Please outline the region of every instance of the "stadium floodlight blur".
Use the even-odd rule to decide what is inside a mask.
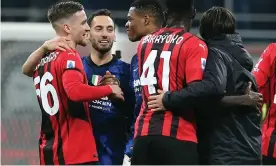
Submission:
[[[26,22],[22,23],[14,22],[1,22],[1,67],[2,71],[1,80],[1,104],[1,113],[2,117],[1,126],[1,164],[9,164],[13,165],[22,164],[39,164],[37,144],[37,137],[39,136],[40,120],[41,122],[39,108],[32,84],[32,80],[22,75],[21,68],[28,55],[42,44],[46,40],[50,39],[55,35],[49,23],[34,23]],[[257,43],[245,43],[245,47],[254,57],[255,63],[261,54],[270,41],[276,39],[276,30],[262,29],[237,29],[243,38],[257,41]],[[120,49],[123,61],[129,62],[131,58],[136,52],[136,43],[129,42],[124,26],[126,19],[127,11],[112,11],[116,25],[116,31],[117,39],[113,47],[113,52]],[[266,22],[276,22],[276,14],[247,14],[235,13],[238,22],[257,22],[261,23]],[[46,10],[41,9],[32,11],[28,9],[14,9],[2,8],[1,15],[15,17],[30,14],[35,17],[42,18],[46,16]],[[79,46],[78,51],[83,55],[89,55],[89,47],[83,48]],[[201,13],[198,13],[195,20],[195,24],[201,18]],[[199,29],[195,28],[190,32],[197,33]],[[115,20],[121,20],[120,23]]]

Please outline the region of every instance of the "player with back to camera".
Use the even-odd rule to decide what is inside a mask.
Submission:
[[[200,34],[205,40],[208,46],[208,57],[206,66],[204,70],[204,75],[203,80],[190,82],[185,88],[175,91],[170,89],[166,93],[159,91],[159,95],[154,95],[149,98],[148,106],[153,111],[169,110],[175,114],[185,114],[192,110],[186,108],[196,108],[197,112],[197,126],[198,150],[200,158],[200,164],[221,164],[225,165],[238,164],[260,164],[261,145],[260,114],[258,107],[262,104],[262,95],[256,92],[257,87],[251,71],[253,66],[253,59],[243,46],[241,38],[235,31],[235,19],[232,13],[224,7],[213,7],[204,13],[200,21]]]
[[[161,28],[164,21],[164,14],[162,8],[159,3],[155,0],[135,0],[131,5],[127,16],[128,20],[126,24],[126,28],[129,40],[133,42],[139,41],[141,38],[158,30]],[[132,157],[133,144],[134,128],[135,121],[140,111],[141,106],[142,102],[142,96],[138,70],[138,58],[136,54],[132,58],[130,66],[130,83],[133,90],[135,94],[135,107],[133,113],[133,119],[131,129],[131,134],[128,141],[125,152],[125,159],[124,161],[126,164],[130,162],[130,158]]]
[[[66,2],[60,2],[52,6],[48,12],[48,18],[56,32],[57,36],[64,37],[69,40],[69,47],[67,51],[59,47],[54,51],[45,54],[45,47],[43,46],[36,50],[28,59],[22,68],[24,74],[30,74],[24,69],[34,69],[33,76],[38,100],[42,113],[42,121],[40,141],[40,162],[42,165],[47,164],[55,165],[76,164],[97,164],[98,158],[94,137],[92,131],[92,126],[89,117],[88,104],[87,102],[107,96],[123,100],[122,92],[118,85],[109,85],[97,87],[92,87],[88,85],[81,59],[79,55],[75,49],[77,45],[86,46],[89,28],[83,6],[79,2],[68,1]],[[35,54],[44,55],[43,57],[33,56]],[[34,63],[38,65],[35,68],[31,65]]]
[[[134,148],[133,156],[132,160],[132,164],[173,164],[171,163],[177,164],[187,162],[192,162],[196,163],[197,157],[197,156],[196,152],[191,155],[195,157],[193,158],[189,161],[188,160],[184,161],[179,158],[176,157],[178,156],[173,154],[171,155],[175,155],[169,159],[169,156],[172,154],[162,153],[163,154],[158,153],[158,150],[152,151],[152,148],[157,147],[156,149],[160,148],[160,150],[159,151],[163,152],[168,150],[168,149],[172,148],[172,146],[168,147],[165,147],[159,148],[164,144],[158,146],[158,143],[152,143],[158,141],[154,140],[156,141],[153,140],[158,138],[154,137],[156,138],[151,138],[146,134],[153,135],[162,135],[157,132],[161,131],[163,130],[153,130],[160,126],[163,127],[162,126],[162,124],[160,125],[160,118],[162,123],[162,114],[163,113],[155,113],[151,111],[144,110],[142,113],[143,109],[141,109],[141,112],[136,123],[136,128],[138,128],[138,135],[141,131],[141,133],[140,137],[136,137]],[[169,1],[171,0],[167,1],[168,13],[168,18],[167,25],[168,23],[172,25],[173,25],[175,21],[174,19],[177,14],[182,13],[182,14],[188,16],[188,18],[186,17],[181,18],[183,19],[177,19],[176,23],[180,24],[183,23],[187,25],[190,25],[191,19],[194,15],[193,14],[189,15],[189,11],[188,13],[183,13],[182,6],[189,6],[189,2],[191,4],[194,2],[190,1],[188,2],[182,1]],[[154,44],[159,43],[160,39],[162,39],[161,37],[148,35],[140,42],[140,49],[138,46],[138,57],[139,55],[139,51],[141,51],[141,46],[143,48],[142,49],[152,51],[152,50],[148,48],[148,44],[146,47],[143,41],[146,43],[149,42],[154,42],[152,47],[156,46]],[[247,95],[244,95],[240,96],[230,96],[230,98],[241,99],[247,103],[245,104],[252,105],[250,104],[255,105],[259,103],[259,99],[252,99]],[[175,118],[175,116],[181,115],[180,119],[184,115],[188,117],[189,120],[193,119],[193,117],[188,115],[190,114],[188,113],[183,113],[182,114],[180,110],[178,113],[176,109],[172,114],[172,118],[168,118],[164,116],[164,122],[167,122],[167,124],[170,124],[170,120],[174,118]],[[204,58],[199,58],[194,62],[196,63],[194,64],[199,63],[197,67],[201,68],[201,72],[204,68],[205,64],[204,62],[205,62]],[[145,69],[148,70],[147,76],[149,76],[149,73],[151,69],[151,73],[152,72],[151,65],[153,63],[151,60],[150,64],[147,64],[149,68],[148,69],[144,68],[143,67],[142,77],[145,70]],[[161,81],[157,81],[156,83],[153,83],[155,87],[150,90],[158,90],[156,86],[160,86],[161,82]],[[168,133],[168,128],[163,128],[164,129],[162,133],[163,137],[169,135],[164,135]],[[158,59],[157,61],[157,65],[154,61],[154,68],[156,71],[156,68],[160,69],[160,66],[158,66]],[[200,48],[206,50],[207,48],[201,43],[196,46],[202,47]],[[242,102],[236,102],[232,100],[232,101],[228,103],[239,105]],[[181,131],[183,131],[189,129],[189,128],[188,124],[187,126],[180,128],[184,130]],[[147,61],[148,60],[142,60],[139,64],[144,62],[146,65]],[[190,12],[195,14],[195,12],[193,9],[193,5],[192,5],[190,9],[194,12]],[[152,142],[150,146],[151,147],[147,146],[147,142]],[[158,114],[160,114],[158,120],[154,120],[156,116],[157,118]],[[171,113],[170,113],[166,111],[165,114],[170,116]],[[195,135],[195,131],[194,129],[192,133],[191,131],[191,135]],[[146,123],[147,124],[143,126],[143,122],[142,118],[144,118],[144,123]],[[175,82],[172,80],[170,80],[170,84],[172,84]],[[140,73],[141,75],[142,66],[138,66],[140,67]],[[145,78],[145,82],[149,81],[149,79]],[[176,126],[172,123],[172,129]],[[163,81],[162,79],[162,87],[164,85],[165,85]],[[225,104],[226,104],[224,100],[220,101]],[[148,113],[149,118],[145,119],[147,115]],[[179,120],[177,125],[182,123]],[[191,74],[191,72],[187,72],[187,75]],[[142,82],[144,78],[141,78],[141,83],[143,84]],[[195,80],[190,82],[197,82],[196,78]],[[161,75],[157,72],[158,73],[157,78]],[[170,88],[175,85],[168,85],[170,86]],[[178,134],[178,138],[182,136]],[[177,7],[182,8],[180,9],[176,9]],[[225,97],[226,99],[230,99],[226,96]],[[142,142],[142,137],[144,140],[144,142]],[[163,55],[163,58],[165,58],[165,55]],[[169,136],[173,136],[171,133]],[[159,141],[160,144],[163,141]],[[145,102],[144,100],[144,105],[146,105]],[[196,68],[196,64],[195,68],[191,67],[194,69]],[[146,98],[143,95],[144,99]],[[150,75],[152,77],[152,73]],[[139,127],[139,123],[141,124]],[[139,140],[139,144],[138,146],[138,142]],[[165,39],[165,36],[161,36],[164,37]],[[155,77],[156,75],[153,74]],[[200,49],[197,50],[200,51]],[[192,56],[195,57],[197,56]],[[163,63],[164,65],[164,60]],[[163,72],[165,71],[164,69]],[[140,120],[138,119],[141,118]],[[186,129],[184,128],[187,127]],[[140,131],[139,130],[140,127]]]
[[[167,0],[166,3],[168,9],[167,16],[166,27],[142,38],[139,43],[137,51],[138,59],[140,82],[142,86],[143,90],[142,94],[143,98],[143,102],[140,113],[136,121],[135,128],[135,138],[132,158],[130,163],[136,165],[158,164],[175,165],[198,164],[197,145],[195,122],[194,112],[190,112],[184,115],[177,114],[173,114],[169,111],[159,112],[153,112],[147,107],[148,97],[153,94],[157,94],[157,89],[170,90],[177,90],[181,89],[190,82],[202,79],[203,71],[201,62],[207,58],[208,49],[204,42],[192,34],[188,33],[191,27],[192,20],[196,13],[192,0]],[[150,19],[146,19],[145,22],[148,23]]]

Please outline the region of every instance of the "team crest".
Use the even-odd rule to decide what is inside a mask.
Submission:
[[[102,76],[98,75],[92,75],[92,78],[91,83],[95,86],[99,85],[100,81],[102,80]]]

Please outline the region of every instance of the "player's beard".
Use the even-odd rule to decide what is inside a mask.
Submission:
[[[102,54],[104,54],[109,51],[110,51],[113,45],[113,41],[112,43],[111,41],[107,47],[101,47],[99,46],[100,44],[99,42],[99,45],[97,43],[95,40],[92,40],[92,47],[96,50]]]

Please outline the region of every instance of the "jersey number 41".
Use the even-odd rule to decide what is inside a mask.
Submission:
[[[156,93],[156,89],[153,85],[157,84],[157,79],[155,76],[155,72],[154,63],[156,59],[158,52],[157,50],[152,50],[148,56],[144,64],[143,65],[143,69],[142,74],[140,78],[141,85],[143,86],[147,85],[149,94],[153,94]],[[164,91],[168,91],[169,85],[170,64],[171,51],[162,51],[160,57],[161,58],[164,60],[163,66],[162,79],[162,88]],[[148,71],[147,73],[147,77],[146,75],[146,71]]]

